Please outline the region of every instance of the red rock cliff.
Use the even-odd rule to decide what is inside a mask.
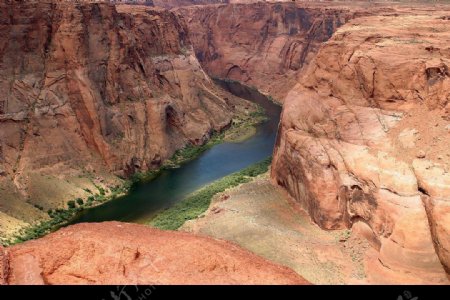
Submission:
[[[105,4],[41,1],[1,1],[0,6],[0,87],[2,94],[0,101],[0,187],[3,192],[0,201],[0,211],[21,220],[32,221],[44,213],[30,204],[42,205],[44,211],[83,194],[83,189],[93,185],[85,177],[100,177],[101,181],[115,181],[109,174],[126,175],[158,166],[178,149],[189,143],[202,144],[212,133],[228,125],[240,102],[217,89],[202,69],[193,53],[185,25],[173,12],[133,6],[120,6],[118,12],[114,5]]]
[[[365,17],[356,19],[340,28],[330,40],[324,44],[300,81],[289,93],[285,100],[272,169],[272,178],[308,211],[313,221],[325,229],[352,227],[366,236],[372,243],[377,254],[366,265],[374,283],[447,283],[450,269],[450,150],[448,143],[450,136],[450,33],[450,20],[441,14],[388,16]]]
[[[4,250],[0,249],[0,283],[19,284],[109,284],[114,285],[155,284],[307,284],[307,281],[288,268],[277,265],[240,248],[232,243],[180,232],[161,231],[141,225],[112,222],[98,224],[80,224],[60,230],[41,239],[24,243]],[[2,265],[9,270],[6,276],[2,276]],[[8,261],[1,262],[4,255],[8,255]]]
[[[282,101],[287,92],[294,86],[297,79],[297,74],[314,56],[320,44],[329,39],[336,29],[353,17],[354,13],[350,9],[340,8],[309,7],[292,3],[260,3],[249,4],[236,4],[217,6],[189,7],[176,9],[187,22],[190,37],[192,41],[198,58],[205,70],[212,76],[236,80],[256,87]]]

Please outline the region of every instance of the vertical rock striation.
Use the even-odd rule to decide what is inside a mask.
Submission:
[[[99,179],[98,184],[118,181],[110,174],[123,176],[157,167],[177,150],[188,144],[201,145],[215,132],[229,125],[233,116],[243,103],[216,88],[200,66],[193,52],[185,25],[174,13],[159,9],[155,10],[140,6],[116,6],[106,3],[80,3],[61,1],[9,1],[0,3],[0,88],[2,92],[0,99],[0,187],[2,191],[0,210],[15,218],[29,222],[45,215],[45,211],[77,196],[88,195],[83,189],[95,187],[85,177]],[[249,109],[251,104],[245,103]]]

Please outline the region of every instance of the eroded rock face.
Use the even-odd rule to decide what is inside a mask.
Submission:
[[[3,195],[0,201],[0,210],[20,220],[32,221],[49,209],[80,196],[88,196],[83,188],[96,189],[85,177],[94,178],[99,186],[118,181],[111,174],[124,176],[158,166],[178,149],[189,143],[200,144],[206,141],[212,133],[229,125],[232,117],[243,102],[216,88],[200,66],[192,50],[184,23],[173,13],[161,9],[155,10],[141,6],[116,6],[109,4],[78,3],[62,1],[3,1],[0,5],[0,88],[2,92],[0,99],[0,186]],[[42,208],[38,209],[25,203],[27,199]],[[247,109],[253,105],[245,101]]]
[[[10,284],[123,284],[129,285],[138,284],[308,284],[305,280],[288,268],[277,265],[240,248],[231,243],[201,236],[178,232],[157,230],[141,225],[112,222],[92,224],[81,224],[62,229],[41,239],[8,248],[10,271],[6,281]]]
[[[268,93],[281,102],[287,92],[296,84],[298,71],[312,59],[321,43],[329,39],[336,29],[354,16],[354,12],[348,9],[298,6],[294,3],[269,3],[260,2],[246,5],[236,4],[218,6],[190,7],[176,9],[186,20],[197,57],[208,74],[216,77],[233,79],[257,87],[262,91]]]
[[[312,219],[324,229],[352,227],[364,234],[379,253],[368,265],[373,282],[386,283],[448,283],[450,240],[449,235],[450,221],[450,150],[448,143],[450,136],[450,74],[449,21],[438,14],[420,15],[379,16],[358,18],[341,27],[329,41],[324,44],[302,78],[286,97],[272,169],[273,180],[282,187],[309,212]]]

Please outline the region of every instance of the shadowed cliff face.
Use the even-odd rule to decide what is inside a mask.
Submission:
[[[256,3],[247,5],[236,4],[223,6],[212,6],[180,8],[176,10],[186,20],[197,57],[206,71],[212,76],[236,80],[256,87],[282,101],[288,90],[294,86],[298,72],[310,61],[317,51],[319,45],[330,38],[337,28],[349,20],[354,14],[347,9],[306,8],[289,3],[270,4],[266,3]]]
[[[0,101],[0,187],[2,191],[0,202],[0,212],[21,220],[32,221],[45,214],[46,210],[74,198],[87,195],[83,188],[96,189],[92,182],[102,186],[117,182],[111,173],[124,176],[158,166],[176,150],[187,144],[200,144],[207,140],[213,131],[220,130],[229,124],[234,113],[240,109],[240,101],[215,88],[193,54],[185,26],[174,13],[162,10],[151,10],[144,7],[124,6],[118,11],[110,4],[85,4],[41,2],[1,2],[0,8],[0,87],[2,94]],[[41,210],[35,208],[32,204],[42,206]]]
[[[371,241],[376,252],[366,264],[373,282],[392,283],[447,283],[450,264],[449,222],[450,218],[450,151],[448,145],[450,130],[450,73],[449,22],[442,11],[425,15],[411,14],[357,18],[340,28],[330,40],[324,44],[298,84],[291,90],[285,100],[272,169],[272,178],[307,210],[313,220],[324,229],[332,229],[350,227],[366,236]]]

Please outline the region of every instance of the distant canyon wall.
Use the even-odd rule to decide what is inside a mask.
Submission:
[[[308,8],[299,6],[294,3],[255,3],[247,5],[235,4],[222,6],[184,7],[175,10],[185,19],[196,54],[204,69],[212,76],[237,80],[248,85],[252,85],[282,101],[287,93],[297,82],[297,74],[314,56],[321,44],[329,39],[336,30],[354,16],[355,12],[344,8],[328,9],[321,7]]]

